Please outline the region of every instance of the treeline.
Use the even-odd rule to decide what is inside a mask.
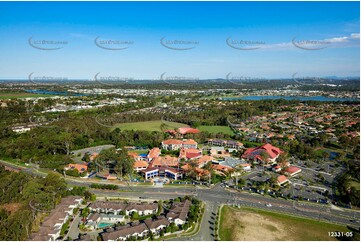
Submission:
[[[347,205],[351,204],[355,206],[360,207],[360,191],[359,187],[360,181],[360,164],[359,160],[348,160],[345,164],[348,170],[338,177],[337,177],[335,183],[334,181],[334,186],[336,190],[336,194],[339,203]]]
[[[76,187],[71,190],[68,190],[64,179],[55,173],[51,173],[45,178],[31,176],[22,172],[18,173],[8,171],[2,166],[0,166],[0,240],[5,241],[12,241],[27,240],[36,227],[39,223],[40,216],[38,216],[39,211],[48,211],[54,208],[60,201],[62,197],[69,195],[78,195],[85,196],[89,199],[93,195],[84,189],[86,188]]]
[[[119,187],[117,185],[107,184],[102,184],[92,183],[90,186],[90,188],[98,189],[111,190],[117,190]]]

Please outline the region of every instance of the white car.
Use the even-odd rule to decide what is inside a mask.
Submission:
[[[272,204],[269,203],[265,205],[268,207],[272,207]]]

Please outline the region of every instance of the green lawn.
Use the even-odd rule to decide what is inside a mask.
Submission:
[[[205,131],[207,132],[216,134],[217,133],[222,133],[230,135],[233,135],[234,133],[229,126],[198,126],[200,127],[196,127],[201,131]]]
[[[182,127],[190,127],[187,125],[182,123],[172,122],[158,120],[156,121],[149,121],[139,122],[125,123],[121,123],[114,125],[113,129],[118,128],[122,130],[136,130],[153,131],[157,131],[161,132],[164,130],[169,129],[176,129]],[[163,126],[163,130],[162,129]]]
[[[333,237],[330,237],[328,232],[335,231],[346,232],[351,231],[345,226],[328,223],[284,214],[251,208],[235,208],[228,206],[224,206],[221,211],[219,234],[221,240],[286,240],[293,240],[303,241],[307,240],[311,241],[330,240],[337,240]],[[258,225],[262,223],[262,227]]]
[[[131,152],[134,152],[138,154],[138,155],[143,154],[147,154],[149,151],[149,149],[144,149],[146,150],[131,150]]]
[[[13,92],[15,93],[0,93],[0,99],[9,99],[24,98],[41,97],[49,97],[53,95],[48,94],[41,94],[25,93],[17,93]]]

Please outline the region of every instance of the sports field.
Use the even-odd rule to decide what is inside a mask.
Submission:
[[[200,127],[196,127],[201,131],[205,131],[207,132],[216,134],[217,133],[222,133],[230,135],[233,135],[234,133],[229,126],[198,126]]]
[[[347,227],[298,217],[272,212],[250,208],[236,208],[227,206],[223,206],[221,213],[221,216],[219,234],[221,240],[228,240],[233,241],[240,240],[253,241],[251,240],[268,241],[281,240],[285,241],[290,240],[295,241],[303,241],[307,240],[312,241],[320,241],[337,240],[336,238],[330,237],[328,232],[332,231],[334,232],[338,231],[343,232],[351,231]]]
[[[157,120],[155,121],[133,122],[131,123],[122,123],[114,125],[113,129],[118,128],[122,130],[136,130],[153,131],[157,131],[161,132],[168,129],[176,129],[182,127],[189,127],[188,125],[181,123]]]

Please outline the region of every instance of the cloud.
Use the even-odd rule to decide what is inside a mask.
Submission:
[[[263,44],[257,45],[259,48],[256,50],[294,50],[298,48],[305,49],[313,50],[329,48],[340,48],[355,47],[359,47],[360,43],[360,33],[352,33],[348,36],[340,36],[324,39],[318,40],[304,39],[300,36],[294,37],[290,42],[286,42],[269,44]]]
[[[329,39],[324,40],[332,43],[345,43],[355,40],[359,40],[360,38],[360,34],[358,33],[353,33],[349,36],[336,37]]]

